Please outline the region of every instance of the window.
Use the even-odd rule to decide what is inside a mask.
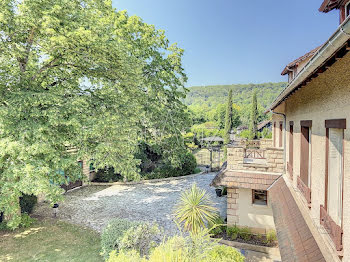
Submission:
[[[327,182],[328,186],[327,191],[327,208],[328,213],[336,223],[337,225],[341,225],[342,221],[342,197],[343,175],[343,144],[344,130],[337,128],[330,128],[327,130],[328,142],[328,153],[327,151],[328,159],[328,167]]]
[[[345,17],[348,17],[350,14],[350,1],[345,7]]]
[[[253,198],[252,200],[253,204],[260,205],[267,205],[267,191],[263,190],[252,190],[252,194]]]

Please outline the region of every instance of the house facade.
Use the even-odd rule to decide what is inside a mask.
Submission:
[[[228,224],[245,225],[240,220],[254,217],[249,212],[257,216],[261,214],[260,209],[248,210],[237,203],[247,204],[240,200],[245,189],[266,191],[267,206],[277,232],[282,261],[350,261],[350,115],[350,0],[324,0],[319,10],[326,13],[337,9],[339,13],[340,25],[331,37],[324,44],[286,66],[281,74],[288,75],[289,84],[275,100],[266,112],[272,112],[272,141],[263,143],[254,147],[232,148],[228,150],[227,168],[219,173],[213,181],[213,185],[223,185],[228,187]],[[265,220],[260,227],[267,229],[273,224]],[[257,223],[248,226],[256,227]],[[246,213],[245,218],[242,212]]]
[[[324,1],[320,9],[323,12],[328,12],[334,9],[339,9],[340,25],[338,29],[324,45],[312,51],[314,54],[297,66],[297,74],[290,78],[288,86],[269,108],[273,113],[273,143],[285,149],[285,173],[284,178],[299,205],[304,221],[310,221],[308,225],[324,254],[329,254],[329,261],[350,261],[350,211],[347,207],[350,202],[350,132],[349,128],[350,112],[350,52],[350,21],[350,0],[346,1]]]

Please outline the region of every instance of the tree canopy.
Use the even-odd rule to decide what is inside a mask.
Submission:
[[[189,122],[185,107],[180,100],[185,98],[185,88],[186,76],[182,67],[181,58],[184,52],[174,44],[170,44],[163,31],[143,22],[139,17],[129,15],[125,12],[116,12],[109,0],[25,0],[21,1],[3,0],[0,4],[0,194],[0,209],[9,220],[8,225],[14,228],[21,222],[18,212],[18,198],[23,194],[44,194],[48,200],[55,202],[61,194],[60,184],[81,178],[81,172],[77,160],[93,161],[95,167],[111,166],[117,172],[129,179],[138,179],[137,165],[141,162],[134,157],[139,140],[159,140],[170,159],[174,151],[183,149],[180,140],[182,131],[187,128]]]

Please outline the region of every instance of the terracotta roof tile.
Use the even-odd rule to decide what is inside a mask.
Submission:
[[[290,69],[296,66],[296,65],[310,57],[311,57],[319,50],[320,46],[312,50],[304,55],[289,63],[284,69],[281,74],[282,75],[286,75]]]
[[[212,181],[211,185],[216,186],[232,186],[240,188],[244,188],[260,190],[267,190],[281,175],[277,173],[276,174],[263,172],[256,172],[240,170],[224,170],[217,175]]]

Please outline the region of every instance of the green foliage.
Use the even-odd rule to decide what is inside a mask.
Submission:
[[[198,167],[196,167],[194,171],[194,174],[197,174],[201,172],[201,169]]]
[[[112,167],[108,168],[108,167],[105,168],[96,170],[96,176],[94,180],[94,182],[114,182],[122,180],[122,176],[119,174],[115,173],[114,168]]]
[[[251,139],[253,135],[252,134],[250,130],[244,130],[238,135],[242,138]]]
[[[240,231],[240,228],[236,226],[231,226],[233,227],[227,227],[226,231],[228,236],[233,240],[237,239],[239,235]]]
[[[261,134],[261,137],[268,139],[271,139],[272,137],[272,133],[268,128],[264,128]]]
[[[217,235],[224,232],[225,228],[224,223],[225,225],[225,221],[219,216],[212,222],[208,222],[208,229],[210,229],[210,234]]]
[[[267,232],[266,237],[266,242],[267,244],[271,244],[275,242],[276,242],[277,238],[276,231],[272,230],[271,230]]]
[[[242,227],[244,228],[239,228],[239,237],[240,237],[246,241],[248,241],[252,238],[252,234],[251,230],[247,227]]]
[[[109,255],[112,250],[114,250],[119,251],[120,249],[122,240],[125,233],[131,228],[139,225],[140,224],[136,222],[132,222],[125,219],[116,218],[109,222],[109,223],[103,230],[102,234],[101,235],[101,255],[107,260]]]
[[[205,261],[212,262],[229,262],[233,261],[238,262],[244,262],[245,258],[235,249],[231,247],[223,245],[219,245],[215,247],[209,252],[208,256]]]
[[[257,128],[258,122],[258,117],[257,92],[258,91],[254,90],[252,98],[251,112],[250,121],[250,128],[249,128],[251,135],[251,139],[257,139],[258,137],[258,132]]]
[[[138,167],[140,160],[135,157],[140,136],[147,141],[167,141],[162,147],[172,165],[177,161],[176,152],[185,148],[182,142],[182,133],[188,129],[190,124],[190,114],[180,99],[184,99],[187,91],[184,86],[187,79],[181,61],[184,50],[169,42],[163,31],[145,23],[138,16],[130,16],[124,11],[116,12],[110,0],[88,0],[83,2],[76,0],[56,0],[26,1],[5,0],[0,2],[0,130],[0,167],[0,208],[10,220],[8,225],[14,229],[20,224],[18,199],[22,194],[35,195],[43,193],[52,204],[61,198],[61,184],[75,181],[83,177],[77,160],[93,159],[96,170],[112,166],[116,173],[129,180],[139,179]],[[75,149],[76,154],[68,153],[66,149]],[[60,174],[59,170],[64,171],[65,175]]]
[[[31,226],[36,220],[35,219],[30,217],[27,213],[23,213],[21,216],[21,218],[20,227],[27,228]]]
[[[217,210],[207,194],[205,190],[198,188],[196,184],[193,184],[191,188],[181,194],[181,198],[179,202],[176,207],[175,214],[177,223],[182,225],[186,231],[192,232],[195,234],[199,232],[203,228],[205,228],[205,224],[209,222],[214,222],[217,217]]]
[[[28,213],[24,213],[19,216],[20,222],[18,223],[18,227],[25,228],[29,228],[32,224],[36,222],[36,219],[30,217]],[[0,231],[3,230],[9,230],[14,229],[11,227],[7,225],[6,221],[2,221],[4,222],[0,222]]]
[[[215,107],[219,104],[224,103],[227,99],[228,94],[231,89],[233,93],[233,103],[241,106],[246,105],[250,105],[252,97],[254,90],[258,90],[258,94],[260,103],[263,108],[265,108],[271,104],[275,98],[288,84],[284,82],[279,83],[272,83],[250,84],[221,85],[211,86],[196,86],[188,88],[189,91],[184,101],[192,109],[196,109],[197,112],[201,111],[208,112],[211,108]]]
[[[152,172],[143,174],[142,177],[146,179],[155,179],[171,177],[185,176],[187,175],[194,174],[197,166],[197,162],[195,157],[194,156],[191,152],[186,151],[183,153],[184,154],[179,156],[180,160],[180,166],[174,166],[172,163],[164,161],[160,161],[156,167],[154,168]]]
[[[244,258],[236,249],[226,246],[222,246],[218,245],[217,241],[211,239],[207,230],[203,230],[197,233],[186,237],[182,236],[175,236],[162,243],[151,252],[148,258],[140,256],[135,250],[131,251],[122,251],[119,253],[113,251],[110,255],[108,262],[172,262],[195,262],[199,261],[204,262],[226,262],[230,261],[235,262],[243,262]]]
[[[142,256],[148,255],[151,248],[156,247],[156,242],[160,240],[161,229],[155,224],[143,223],[139,225],[132,227],[126,231],[120,243],[119,249],[128,251],[131,250],[135,250]]]
[[[223,187],[222,194],[223,195],[227,195],[227,187]]]
[[[31,214],[34,207],[37,202],[37,197],[33,195],[28,195],[24,194],[21,198],[20,196],[20,203],[21,213],[24,213]]]

